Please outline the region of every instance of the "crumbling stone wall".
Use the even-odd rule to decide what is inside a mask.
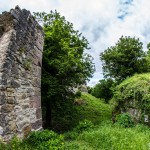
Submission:
[[[43,43],[43,31],[40,25],[36,22],[34,18],[29,11],[23,9],[22,11],[18,6],[14,9],[10,10],[10,12],[3,12],[0,16],[0,137],[5,141],[7,141],[16,135],[22,138],[27,136],[29,132],[42,129],[41,102],[41,94],[40,90],[41,84],[41,71]]]

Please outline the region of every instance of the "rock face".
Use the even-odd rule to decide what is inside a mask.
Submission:
[[[44,35],[43,31],[41,27],[35,20],[31,13],[25,9],[21,10],[17,5],[16,8],[4,13],[0,14],[0,137],[4,141],[8,141],[15,135],[22,138],[27,136],[29,132],[42,129],[41,102],[41,94],[40,90],[41,86],[41,67],[42,61],[43,39]]]

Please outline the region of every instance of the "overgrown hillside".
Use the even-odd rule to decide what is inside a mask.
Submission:
[[[123,127],[116,123],[112,124],[111,120],[112,106],[103,102],[103,101],[88,94],[81,94],[83,95],[75,100],[74,104],[77,109],[78,113],[74,119],[76,119],[78,125],[70,131],[60,134],[54,133],[56,132],[46,130],[33,133],[26,139],[22,141],[15,139],[6,145],[0,143],[0,150],[4,149],[7,150],[21,150],[78,150],[150,150],[150,128],[143,125],[138,125],[131,127],[127,128]]]
[[[95,125],[100,123],[105,120],[110,120],[111,118],[112,111],[112,107],[108,104],[104,103],[101,99],[97,98],[96,98],[93,96],[89,94],[82,94],[81,98],[77,99],[75,102],[77,105],[77,109],[80,115],[79,118],[80,116],[79,120],[88,119],[86,120],[93,121],[91,122],[95,124]]]
[[[87,120],[80,121],[79,125],[70,132],[64,134],[65,140],[66,138],[65,145],[65,149],[68,150],[149,150],[150,148],[150,129],[147,127],[143,125],[138,124],[138,125],[128,128],[123,127],[116,123],[114,125],[111,121],[111,116],[112,108],[113,107],[108,104],[106,104],[101,100],[92,96],[89,94],[82,94],[81,98],[77,101],[80,105],[78,106],[78,110],[83,118]],[[128,123],[123,119],[123,115],[121,119],[123,123]],[[92,125],[93,122],[96,126]]]

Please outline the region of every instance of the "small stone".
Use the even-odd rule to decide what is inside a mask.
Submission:
[[[5,126],[6,119],[5,121],[5,119],[6,115],[2,114],[0,114],[0,126]]]
[[[1,111],[5,113],[11,112],[13,110],[14,106],[10,104],[6,104],[1,107]]]
[[[31,125],[29,125],[23,128],[24,137],[27,137],[31,131]]]
[[[17,82],[13,80],[11,82],[11,86],[14,88],[19,88],[20,86],[21,85]]]
[[[39,120],[35,121],[37,122],[32,123],[32,128],[33,130],[37,130],[42,127],[42,120],[41,119]]]
[[[5,102],[5,95],[0,95],[0,105],[4,104]]]
[[[10,104],[14,104],[15,102],[15,101],[14,97],[8,97],[7,99],[7,103]]]
[[[15,131],[16,129],[16,125],[14,121],[10,121],[8,124],[9,126],[8,127],[10,131]]]

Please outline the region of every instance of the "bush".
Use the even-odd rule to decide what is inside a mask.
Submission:
[[[150,115],[149,116],[150,112],[150,73],[146,73],[144,74],[139,74],[135,75],[132,77],[128,78],[125,80],[115,88],[114,95],[113,99],[117,102],[116,108],[117,112],[119,109],[120,111],[123,110],[124,112],[128,112],[129,109],[135,110],[138,112],[134,113],[133,120],[134,118],[135,122],[141,123],[139,122],[145,123],[144,117],[143,116],[147,115],[149,119]],[[148,123],[150,123],[150,120],[148,120]]]
[[[58,134],[52,131],[46,130],[42,131],[32,132],[26,140],[26,143],[30,143],[31,146],[38,150],[51,150],[56,149],[54,150],[59,150],[63,149],[64,145],[64,139],[62,135],[58,135]]]
[[[86,119],[85,119],[81,121],[80,121],[78,125],[70,132],[65,133],[64,136],[65,140],[75,140],[79,135],[81,133],[84,131],[89,131],[87,130],[93,129],[94,125],[92,122]]]
[[[127,113],[122,113],[124,114],[120,114],[116,116],[116,123],[115,124],[119,125],[126,128],[127,127],[133,127],[134,125],[134,123],[131,116]]]
[[[27,143],[23,141],[25,140],[22,141],[16,137],[12,138],[12,140],[10,142],[6,143],[0,142],[0,150],[33,150],[33,147],[31,147],[30,143]]]
[[[97,98],[101,98],[105,100],[106,103],[108,103],[108,101],[112,98],[113,94],[112,89],[114,82],[112,79],[102,79],[104,80],[99,80],[99,83],[95,85],[95,86],[92,90],[91,94]]]
[[[46,130],[42,131],[32,132],[29,136],[29,137],[21,141],[16,137],[13,138],[9,143],[5,144],[1,142],[0,145],[0,150],[64,150],[64,137],[62,135],[58,135],[58,134],[52,131]]]
[[[76,127],[75,129],[74,127],[74,131],[78,133],[80,133],[84,131],[86,131],[93,128],[94,126],[94,124],[90,121],[86,119],[84,119],[84,120],[79,122],[79,123]]]

